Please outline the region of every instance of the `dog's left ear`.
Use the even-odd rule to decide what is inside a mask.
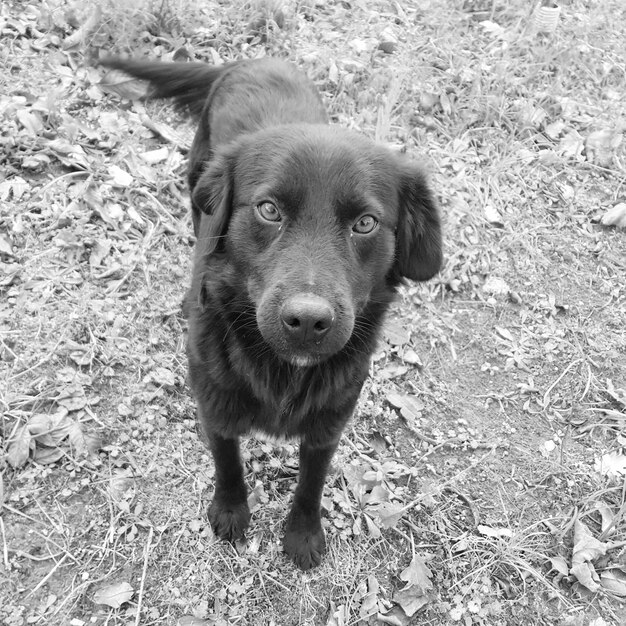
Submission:
[[[203,246],[203,252],[209,255],[215,252],[222,252],[224,248],[224,240],[228,227],[232,211],[233,179],[233,172],[238,154],[234,150],[216,154],[199,177],[191,194],[192,214],[194,225],[194,231],[199,241]]]
[[[399,203],[400,207],[396,239],[396,272],[402,277],[418,281],[425,281],[433,277],[440,269],[442,262],[442,238],[438,206],[422,169],[414,163],[400,163]]]

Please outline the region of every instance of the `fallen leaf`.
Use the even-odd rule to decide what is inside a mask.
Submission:
[[[166,146],[161,148],[139,154],[140,158],[152,165],[158,163],[167,159],[170,153],[169,149]]]
[[[103,260],[107,257],[111,250],[112,244],[108,239],[96,239],[92,247],[89,259],[90,268],[96,268],[101,265]]]
[[[587,138],[585,142],[585,152],[588,161],[595,163],[601,166],[611,166],[613,159],[613,154],[623,141],[623,133],[609,129],[602,129],[591,133]]]
[[[363,517],[366,523],[367,528],[369,534],[372,539],[379,539],[382,535],[380,528],[376,525],[373,519],[368,515],[364,513]]]
[[[54,447],[57,444],[51,434],[53,427],[51,417],[45,414],[34,414],[29,419],[27,425],[30,433],[37,443],[48,446]]]
[[[384,528],[387,529],[395,527],[404,514],[405,512],[403,506],[397,503],[388,502],[384,502],[377,505],[373,511],[377,519]]]
[[[604,555],[609,547],[607,543],[601,542],[594,538],[586,525],[577,519],[574,526],[574,545],[572,559],[572,565],[570,572],[578,581],[582,585],[594,593],[601,587],[598,583],[599,578],[592,563],[597,558]]]
[[[495,296],[502,296],[506,295],[510,292],[510,288],[504,279],[496,276],[490,276],[483,285],[482,289],[485,294]]]
[[[88,170],[90,166],[89,162],[83,148],[79,145],[73,145],[63,139],[58,138],[48,141],[47,145],[62,164],[68,167],[80,170]]]
[[[51,447],[39,446],[35,448],[33,460],[38,463],[44,465],[49,465],[55,463],[64,456],[64,451],[58,447]]]
[[[23,426],[18,429],[10,444],[9,445],[6,457],[7,462],[14,468],[20,467],[25,464],[29,457],[31,449],[35,449],[35,443],[27,426]]]
[[[408,617],[412,617],[417,611],[423,607],[430,601],[429,597],[421,592],[420,588],[409,584],[407,584],[404,588],[397,591],[393,594],[393,599],[403,610]]]
[[[504,222],[502,217],[498,210],[494,206],[490,204],[486,204],[484,207],[484,214],[487,221],[495,226],[500,227],[504,227]]]
[[[133,498],[135,489],[135,481],[132,469],[128,468],[117,468],[113,473],[109,480],[108,489],[110,495],[118,504],[126,500],[130,500]]]
[[[609,210],[601,218],[601,223],[606,226],[614,226],[620,228],[626,228],[626,203],[619,203]]]
[[[367,618],[374,613],[375,613],[378,605],[378,595],[380,588],[380,586],[375,576],[370,574],[367,578],[367,589],[360,606],[359,612],[360,618]]]
[[[512,343],[516,342],[515,341],[513,336],[509,330],[503,327],[495,326],[495,329],[498,334],[504,339]]]
[[[95,592],[93,600],[97,604],[101,604],[109,606],[113,608],[120,608],[123,603],[130,601],[134,594],[134,591],[131,585],[127,582],[123,582],[104,587]]]
[[[25,128],[30,135],[36,136],[44,129],[43,124],[39,116],[23,109],[19,109],[16,113],[16,116],[21,125]]]
[[[132,175],[118,166],[116,165],[111,165],[108,170],[111,178],[111,182],[114,186],[124,188],[130,186],[134,180]]]
[[[419,554],[415,554],[409,566],[400,573],[400,578],[410,584],[420,588],[423,594],[432,589],[432,584],[431,579],[433,574],[426,563],[431,557],[430,555],[426,555],[423,559]]]
[[[0,254],[3,254],[7,256],[14,256],[13,249],[13,245],[11,240],[8,235],[4,233],[0,233]]]
[[[626,597],[626,574],[622,569],[614,568],[602,572],[600,579],[601,586],[608,591],[618,596],[622,597]]]
[[[423,365],[421,360],[418,354],[412,348],[408,348],[403,350],[401,357],[404,362],[420,367]]]
[[[408,372],[409,368],[405,366],[395,363],[391,363],[382,368],[377,371],[379,377],[383,380],[387,380],[395,378],[402,376]]]
[[[595,509],[600,513],[601,517],[601,532],[605,533],[611,529],[610,533],[615,531],[615,526],[614,522],[616,517],[613,511],[605,504],[601,502],[596,502],[594,505]]]
[[[626,475],[626,455],[616,452],[611,452],[602,455],[601,459],[596,459],[595,464],[595,470],[602,475],[612,478],[617,478]]]
[[[478,525],[477,528],[478,532],[485,536],[496,538],[508,537],[512,537],[512,531],[507,528],[496,528],[484,525]]]
[[[400,410],[400,414],[405,420],[410,428],[414,430],[419,428],[423,409],[425,405],[420,399],[415,396],[391,392],[387,395],[387,399],[391,406]]]
[[[163,367],[157,367],[145,376],[143,382],[146,383],[151,383],[155,385],[166,389],[173,390],[176,385],[176,378],[174,372],[167,368]]]
[[[24,179],[18,176],[16,176],[0,182],[0,199],[5,201],[10,199],[19,200],[28,189],[30,186]]]
[[[397,322],[388,322],[383,329],[383,335],[388,343],[395,346],[402,346],[410,341],[410,335],[406,328]]]
[[[544,127],[544,131],[551,139],[556,140],[560,135],[566,126],[565,122],[562,120],[557,120],[549,124]]]
[[[598,576],[592,564],[585,562],[583,563],[578,563],[570,568],[570,574],[574,576],[578,582],[580,584],[592,592],[597,592],[600,588],[598,581]]]
[[[569,567],[565,559],[561,556],[557,557],[550,558],[551,565],[553,569],[566,578],[569,574]]]
[[[143,98],[147,96],[149,92],[149,86],[147,81],[131,78],[125,73],[119,70],[109,70],[103,77],[98,86],[103,92],[115,94],[122,98],[130,100],[135,100]]]
[[[582,152],[584,145],[584,139],[576,130],[572,130],[562,138],[559,144],[559,153],[563,156],[570,158],[578,157]]]

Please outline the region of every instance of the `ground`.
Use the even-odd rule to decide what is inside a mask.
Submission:
[[[326,624],[555,624],[589,626],[626,624],[626,205],[624,129],[626,12],[622,0],[563,0],[555,33],[538,32],[531,3],[470,0],[262,2],[178,0],[127,2],[28,1],[3,3],[0,91],[0,445],[0,622],[6,626],[108,624]],[[293,60],[307,72],[322,93],[334,123],[351,127],[425,162],[441,203],[445,236],[445,265],[435,280],[401,289],[354,419],[343,437],[324,495],[324,523],[330,548],[321,568],[300,573],[281,553],[280,537],[297,475],[296,446],[248,440],[244,451],[253,518],[245,546],[216,541],[205,516],[212,489],[213,463],[198,438],[185,370],[185,323],[181,311],[193,246],[184,177],[192,125],[168,103],[139,101],[145,86],[95,67],[98,56],[109,50],[166,59],[201,59],[211,63],[270,54]]]

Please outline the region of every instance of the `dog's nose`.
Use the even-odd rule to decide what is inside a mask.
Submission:
[[[333,309],[328,301],[316,295],[308,294],[299,294],[288,299],[284,304],[281,311],[281,318],[283,326],[289,337],[301,343],[319,342],[330,330],[334,321]]]

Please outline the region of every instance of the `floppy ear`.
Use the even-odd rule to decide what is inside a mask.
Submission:
[[[204,254],[208,255],[224,251],[224,238],[228,229],[232,208],[233,182],[233,172],[236,159],[236,153],[229,153],[215,155],[199,177],[191,195],[192,213],[195,234]]]
[[[404,163],[401,167],[401,172],[399,187],[399,200],[400,208],[396,239],[396,272],[402,277],[418,281],[425,281],[433,277],[440,269],[442,262],[442,243],[439,213],[436,201],[427,183],[425,173],[416,164]]]

